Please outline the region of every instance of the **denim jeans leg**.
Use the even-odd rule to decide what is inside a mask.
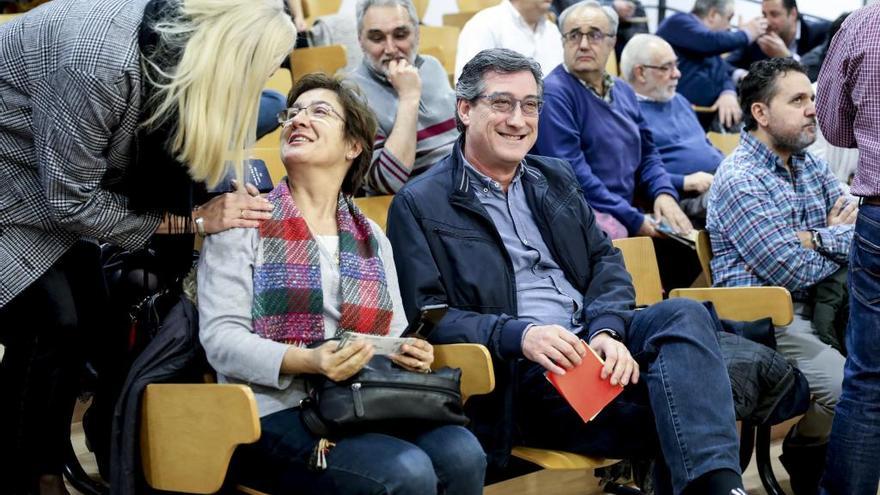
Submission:
[[[849,278],[850,294],[850,314],[846,337],[848,355],[845,367],[842,393],[833,423],[824,477],[822,483],[823,493],[838,495],[876,495],[880,478],[880,206],[863,205],[858,216],[850,256]]]
[[[447,425],[430,429],[413,437],[411,441],[427,454],[430,458],[439,481],[440,489],[438,493],[452,495],[479,495],[483,493],[483,486],[486,469],[486,456],[480,444],[474,435],[463,426]]]
[[[627,334],[627,346],[642,368],[642,379],[646,382],[662,453],[670,474],[675,493],[681,493],[688,484],[706,473],[725,468],[740,474],[735,414],[730,382],[720,351],[713,322],[707,310],[700,304],[690,300],[676,299],[662,302],[636,313]]]
[[[265,488],[280,493],[323,494],[327,493],[407,495],[431,495],[437,493],[438,479],[431,459],[427,453],[411,442],[389,435],[374,433],[357,434],[340,439],[327,455],[327,470],[315,471],[308,468],[309,458],[319,439],[305,428],[298,409],[288,409],[261,418],[262,435],[257,443],[240,447],[236,454],[242,480],[257,480],[256,488]],[[451,450],[455,445],[447,445]]]

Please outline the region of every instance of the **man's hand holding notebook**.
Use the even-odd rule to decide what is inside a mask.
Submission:
[[[639,376],[638,366],[629,353],[628,349],[620,342],[607,335],[600,334],[595,337],[591,346],[582,341],[578,343],[584,351],[580,364],[567,369],[564,374],[558,374],[548,370],[545,375],[558,391],[570,404],[585,422],[592,420],[604,407],[623,391],[623,387],[630,383],[637,383]],[[603,360],[596,349],[603,353],[607,359]]]

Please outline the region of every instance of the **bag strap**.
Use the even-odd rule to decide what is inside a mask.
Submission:
[[[301,411],[301,416],[304,424],[312,433],[320,437],[325,438],[329,437],[330,433],[330,429],[317,412],[314,401],[309,396],[308,398],[303,399],[300,405]]]

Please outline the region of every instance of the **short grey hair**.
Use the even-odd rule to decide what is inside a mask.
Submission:
[[[543,77],[540,64],[533,59],[512,50],[504,48],[492,48],[481,51],[465,64],[456,85],[456,100],[473,102],[486,90],[484,77],[486,73],[492,72],[506,74],[528,71],[534,76],[537,85],[538,97],[543,98]],[[464,134],[465,128],[456,110],[455,115],[457,129]]]
[[[602,5],[597,0],[584,0],[568,7],[558,16],[558,26],[560,31],[564,36],[564,26],[566,21],[569,16],[577,12],[591,8],[600,10],[605,14],[609,21],[610,30],[612,34],[616,34],[619,26],[619,17],[616,11],[611,7]]]
[[[670,46],[663,38],[652,34],[637,34],[627,43],[622,52],[620,60],[620,70],[625,80],[631,83],[634,78],[634,70],[637,65],[649,65],[653,54],[652,47],[665,45]]]
[[[713,9],[720,13],[725,13],[729,10],[732,10],[734,5],[734,0],[696,0],[691,12],[695,15],[701,18],[705,18],[709,13]]]
[[[415,8],[411,0],[358,0],[356,7],[356,14],[357,34],[359,38],[363,30],[363,20],[366,12],[370,7],[401,6],[406,9],[417,35],[419,28],[419,19]]]

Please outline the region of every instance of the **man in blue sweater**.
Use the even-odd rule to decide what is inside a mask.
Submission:
[[[760,17],[751,20],[738,31],[730,31],[730,21],[734,14],[734,0],[697,0],[691,13],[679,13],[665,19],[659,26],[656,34],[667,41],[673,48],[678,58],[681,75],[678,91],[693,105],[716,108],[721,123],[728,127],[740,121],[741,113],[736,96],[736,86],[733,74],[733,67],[720,56],[729,51],[748,46],[767,30],[767,21]],[[745,75],[744,71],[735,75]]]
[[[707,192],[712,183],[714,173],[724,155],[708,141],[690,104],[676,89],[681,75],[676,63],[676,56],[671,46],[660,37],[648,34],[638,34],[624,48],[620,64],[622,76],[631,84],[636,93],[642,113],[652,133],[658,150],[673,184],[681,195],[680,204],[685,213],[696,223],[704,223],[708,198]]]
[[[545,79],[545,103],[534,150],[536,154],[561,158],[571,165],[589,203],[596,210],[610,214],[625,226],[630,235],[661,236],[656,228],[658,221],[665,220],[675,230],[686,233],[692,231],[692,225],[677,203],[678,194],[654,144],[651,132],[641,113],[635,93],[627,83],[606,73],[605,68],[608,56],[613,49],[618,17],[615,11],[596,2],[586,1],[564,10],[559,20],[564,39],[564,63],[552,71]],[[646,215],[633,204],[638,199],[652,209],[654,216]]]

